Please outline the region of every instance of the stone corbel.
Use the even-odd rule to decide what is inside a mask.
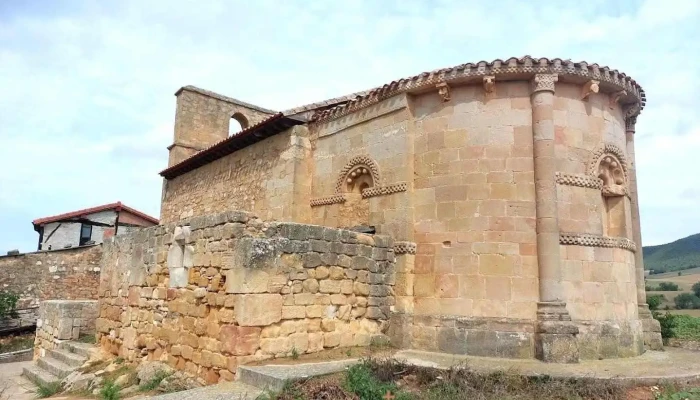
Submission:
[[[627,92],[624,90],[620,90],[622,91],[618,91],[611,94],[610,95],[609,107],[612,109],[618,102],[621,97],[627,95]]]
[[[590,94],[599,92],[599,83],[601,83],[597,80],[589,80],[584,84],[582,88],[582,92],[581,96],[582,100],[588,100]]]
[[[484,76],[483,79],[483,84],[484,90],[487,96],[491,95],[491,94],[495,93],[495,76],[491,75],[489,76]]]
[[[436,85],[437,90],[438,88],[438,93],[441,97],[444,103],[445,102],[450,101],[451,97],[450,88],[445,82],[441,82]]]
[[[639,103],[634,103],[627,105],[624,109],[625,127],[627,132],[635,132],[635,128],[637,117],[641,110]]]

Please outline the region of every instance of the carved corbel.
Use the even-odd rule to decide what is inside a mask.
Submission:
[[[448,86],[446,82],[441,82],[436,85],[437,90],[438,88],[438,93],[441,97],[444,103],[451,99],[450,87]]]
[[[487,96],[494,93],[495,91],[495,76],[491,75],[492,76],[484,76],[483,79],[483,84],[484,90],[487,95]]]
[[[611,94],[610,95],[609,107],[612,109],[618,102],[621,97],[627,95],[627,92],[624,90],[620,90],[622,91],[615,92]]]
[[[593,93],[598,93],[599,91],[599,83],[601,83],[597,80],[589,80],[583,85],[582,92],[582,100],[588,100],[589,95]]]
[[[624,108],[624,112],[625,124],[626,131],[634,132],[637,118],[641,110],[640,104],[636,102],[628,105]]]

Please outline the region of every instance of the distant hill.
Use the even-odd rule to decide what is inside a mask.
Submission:
[[[645,269],[650,269],[656,272],[663,272],[683,270],[696,267],[700,267],[700,234],[695,234],[666,244],[654,246],[643,246],[643,253]]]

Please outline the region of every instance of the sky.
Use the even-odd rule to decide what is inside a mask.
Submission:
[[[119,1],[0,0],[0,254],[11,249],[36,250],[38,235],[32,228],[32,219],[118,201],[158,217],[162,182],[158,172],[167,166],[167,147],[172,141],[176,90],[181,86],[194,85],[270,109],[281,110],[369,88],[421,72],[471,62],[527,55],[596,63],[626,72],[644,87],[649,102],[637,121],[636,150],[644,245],[662,244],[700,231],[700,49],[700,0],[635,1],[590,0],[582,2],[440,0],[246,1],[123,0]]]

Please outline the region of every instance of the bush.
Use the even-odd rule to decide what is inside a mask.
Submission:
[[[45,398],[50,397],[62,390],[62,386],[60,381],[56,381],[54,382],[50,382],[46,384],[39,384],[36,393],[38,398]]]
[[[696,309],[700,308],[700,298],[694,294],[688,293],[682,293],[674,298],[674,303],[678,309]]]
[[[671,314],[667,311],[663,316],[660,312],[652,312],[653,317],[659,321],[661,330],[661,336],[664,341],[669,338],[675,337],[675,329],[677,325],[676,316]]]
[[[674,315],[674,325],[673,329],[674,337],[681,339],[700,340],[700,318],[687,315]]]
[[[665,298],[664,295],[656,294],[654,295],[647,295],[646,300],[650,310],[657,310],[660,305]]]
[[[6,291],[0,291],[0,319],[11,318],[17,318],[16,309],[16,304],[20,297],[13,293]]]
[[[691,289],[696,296],[700,297],[700,282],[696,282],[691,288]]]
[[[660,282],[658,286],[658,290],[661,291],[680,291],[679,287],[676,283],[668,282]]]
[[[100,399],[105,400],[119,400],[121,396],[120,395],[120,390],[121,390],[120,386],[116,384],[112,381],[107,381],[101,389],[100,388],[99,395]]]

